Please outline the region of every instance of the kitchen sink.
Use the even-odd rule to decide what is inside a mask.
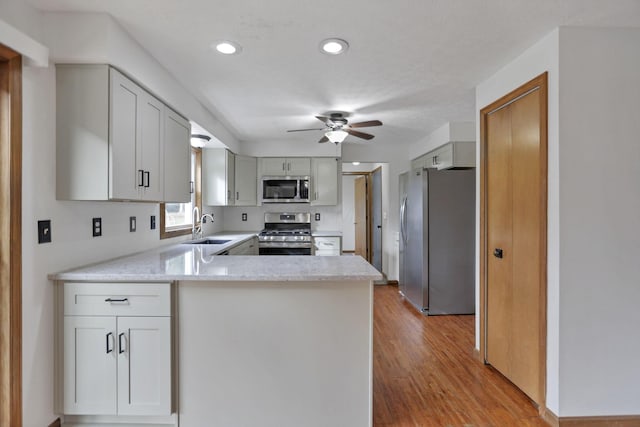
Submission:
[[[212,239],[206,239],[204,240],[200,240],[196,241],[186,242],[188,244],[203,244],[218,245],[225,244],[231,241],[232,240]]]

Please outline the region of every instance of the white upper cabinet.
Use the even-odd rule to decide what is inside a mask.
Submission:
[[[311,205],[338,205],[338,158],[313,158],[311,163],[313,172],[312,176],[313,196],[311,201]]]
[[[261,172],[262,176],[309,176],[311,172],[311,159],[306,157],[294,157],[290,158],[272,157],[265,157],[260,159],[261,163]]]
[[[170,138],[169,159],[188,160],[189,132],[180,132],[180,137],[187,146],[177,155],[176,130],[166,124],[168,109],[162,102],[118,71],[107,65],[79,65],[58,65],[56,70],[57,88],[57,130],[56,151],[57,173],[57,198],[61,200],[123,200],[165,202],[165,139]],[[184,165],[172,170],[171,181],[176,180],[188,190],[190,171]],[[171,188],[168,193],[173,198],[175,189]]]
[[[220,148],[211,148],[202,150],[202,189],[203,205],[208,206],[233,206],[235,203],[235,155],[228,150]]]
[[[235,157],[235,206],[257,206],[257,159],[253,157],[237,155]]]
[[[432,168],[440,170],[455,168],[466,168],[475,167],[475,150],[476,146],[475,142],[450,142],[411,161],[412,169],[419,168]]]
[[[164,195],[163,200],[167,202],[180,203],[190,202],[191,198],[190,171],[191,166],[190,157],[191,153],[190,142],[191,129],[188,121],[167,107],[165,107],[164,124],[165,128],[164,151]]]

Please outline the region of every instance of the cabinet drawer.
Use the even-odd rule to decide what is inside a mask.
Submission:
[[[64,283],[64,315],[93,316],[171,316],[170,283]]]

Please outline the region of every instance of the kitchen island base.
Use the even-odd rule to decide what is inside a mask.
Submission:
[[[304,427],[366,427],[372,425],[372,313],[373,289],[371,280],[350,281],[232,281],[180,281],[178,285],[179,417],[181,427],[221,426]]]

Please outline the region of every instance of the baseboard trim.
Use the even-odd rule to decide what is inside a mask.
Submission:
[[[556,415],[551,411],[547,408],[545,408],[540,412],[540,417],[551,427],[559,427],[560,425],[558,416]]]
[[[61,427],[61,420],[62,419],[58,418],[50,424],[49,425],[48,427]]]
[[[473,355],[476,360],[483,364],[484,364],[484,360],[480,353],[478,348],[474,348],[473,351]]]
[[[559,417],[559,427],[638,427],[640,424],[640,415],[629,415],[627,416],[605,416],[583,417]]]
[[[387,283],[387,285],[394,286],[398,287],[399,285],[399,284],[398,280],[388,280]]]

